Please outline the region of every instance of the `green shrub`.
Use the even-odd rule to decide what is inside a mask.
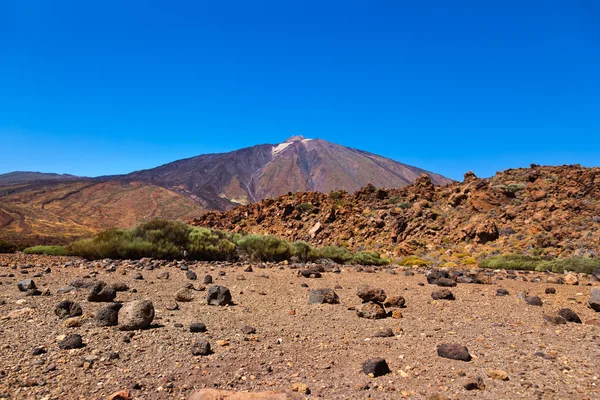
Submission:
[[[133,235],[132,231],[123,230],[114,228],[100,233],[93,238],[80,240],[73,243],[68,247],[73,254],[89,259],[101,259],[105,258],[118,259],[138,259],[146,257],[154,257],[155,252],[151,243]]]
[[[188,239],[189,241],[186,247],[190,257],[194,259],[210,261],[222,261],[233,260],[237,258],[236,246],[233,240],[232,236],[220,231],[203,228],[194,228],[190,231]]]
[[[333,191],[329,193],[328,197],[333,200],[341,200],[343,197],[343,192],[341,191]]]
[[[72,254],[63,246],[35,246],[26,248],[23,252],[26,254],[40,254],[58,256],[67,256]]]
[[[238,240],[237,245],[253,259],[259,261],[281,261],[289,259],[293,254],[293,249],[289,242],[272,235],[248,235]]]
[[[408,257],[404,257],[400,262],[400,265],[407,266],[427,266],[427,261],[423,259],[416,256],[406,256]]]
[[[347,249],[342,247],[334,246],[326,246],[322,248],[314,249],[312,257],[314,259],[330,259],[336,263],[343,264],[353,258],[353,254]]]
[[[305,203],[298,205],[296,208],[302,213],[306,213],[311,211],[314,209],[314,205],[310,203]]]
[[[479,263],[479,268],[500,269],[523,270],[534,271],[540,264],[543,260],[539,257],[514,254],[507,255],[500,255],[491,257],[483,260]]]
[[[360,252],[355,254],[352,260],[353,263],[363,265],[388,265],[389,261],[381,258],[380,254],[376,252]]]
[[[0,240],[0,253],[15,253],[18,249],[19,248],[15,245],[11,243],[4,241]]]
[[[313,247],[307,243],[303,241],[296,241],[291,244],[292,248],[293,255],[297,257],[301,261],[305,262],[311,260],[311,256],[314,252]]]
[[[578,273],[585,273],[590,274],[594,272],[595,270],[600,269],[600,259],[581,257],[571,257],[567,258],[557,259],[541,262],[536,269],[539,271],[551,271],[557,273],[562,273],[565,271],[572,271]]]

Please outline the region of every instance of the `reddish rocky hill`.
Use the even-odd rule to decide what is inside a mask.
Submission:
[[[366,249],[380,251],[389,255],[425,254],[437,263],[474,264],[474,258],[505,252],[514,252],[553,256],[583,255],[600,256],[600,168],[586,168],[577,166],[547,167],[534,166],[530,168],[506,170],[489,179],[481,179],[468,172],[463,182],[442,186],[434,186],[430,177],[423,175],[412,185],[398,189],[379,189],[370,185],[352,194],[341,192],[326,194],[311,192],[286,195],[233,209],[229,211],[208,213],[194,220],[193,224],[237,231],[276,234],[292,240],[306,240],[315,244],[333,244],[346,246],[355,250]]]

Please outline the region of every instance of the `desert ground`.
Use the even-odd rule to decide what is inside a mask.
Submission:
[[[600,314],[588,306],[592,289],[600,286],[595,276],[569,276],[566,284],[557,283],[566,276],[544,273],[470,270],[467,274],[450,274],[457,286],[444,288],[427,282],[427,269],[397,266],[373,267],[289,264],[172,262],[151,260],[90,262],[75,258],[0,254],[0,399],[106,399],[120,390],[124,399],[187,399],[196,389],[211,388],[241,392],[279,391],[292,398],[323,399],[600,399]],[[123,331],[120,326],[99,326],[97,311],[112,303],[88,301],[91,283],[119,284],[115,302],[151,300],[155,315],[149,328]],[[385,291],[386,297],[403,296],[405,307],[385,307],[386,318],[372,319],[359,317],[362,301],[356,293],[364,283]],[[446,342],[467,347],[471,361],[452,360],[438,355],[438,347]],[[207,305],[207,294],[215,284],[229,288],[233,303],[225,306]],[[311,291],[323,288],[333,289],[339,298],[338,304],[310,304]],[[68,299],[81,305],[82,315],[60,319],[55,310],[57,303]],[[390,372],[382,376],[367,375],[362,363],[373,358],[385,358]],[[566,322],[555,314],[565,307],[575,312],[583,323]],[[68,349],[64,339],[70,334],[80,334],[84,347]],[[193,355],[194,343],[207,340],[212,351],[207,355]],[[456,300],[433,300],[432,292],[444,289],[451,290]],[[17,282],[32,279],[37,289],[21,291]],[[205,324],[206,332],[190,332],[193,323]],[[530,300],[538,295],[543,305],[529,305],[524,299]],[[497,296],[498,288],[506,289],[509,295]],[[211,275],[213,283],[203,283],[206,275]],[[368,294],[382,294],[374,288]]]

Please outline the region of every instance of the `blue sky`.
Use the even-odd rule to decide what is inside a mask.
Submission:
[[[435,1],[164,1],[64,1],[0,0],[0,173],[18,170],[70,173],[90,176],[129,172],[204,153],[228,151],[260,143],[277,143],[296,133],[370,151],[458,179],[469,169],[481,176],[490,176],[500,170],[537,163],[599,165],[600,153],[600,2],[571,0]]]

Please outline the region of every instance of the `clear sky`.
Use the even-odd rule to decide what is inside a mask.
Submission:
[[[277,143],[296,133],[366,150],[458,179],[468,170],[485,177],[503,169],[536,163],[600,165],[600,1],[592,0],[352,1],[303,0],[201,1],[70,1],[0,0],[0,173],[18,170],[68,173],[91,176],[129,172],[204,153],[228,151],[261,143]]]

